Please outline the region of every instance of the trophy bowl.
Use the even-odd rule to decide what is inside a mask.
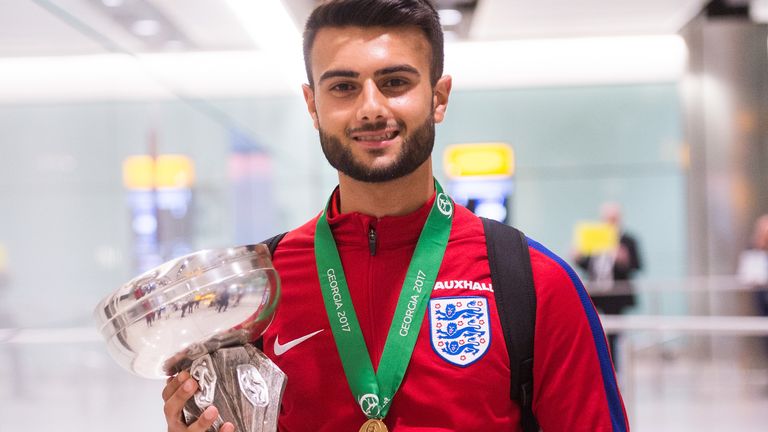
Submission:
[[[136,277],[102,300],[95,311],[98,328],[107,343],[110,354],[124,368],[140,376],[151,378],[164,378],[190,367],[194,361],[222,348],[244,345],[258,338],[270,324],[278,302],[280,290],[279,278],[272,265],[270,253],[265,244],[243,246],[199,251],[167,262]]]

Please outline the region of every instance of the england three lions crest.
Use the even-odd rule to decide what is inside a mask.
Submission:
[[[477,296],[470,297],[445,297],[431,299],[429,305],[431,343],[434,351],[448,362],[458,366],[465,367],[480,359],[488,350],[491,338],[489,320],[489,311],[486,298]]]

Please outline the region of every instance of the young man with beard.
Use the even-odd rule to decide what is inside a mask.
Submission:
[[[443,38],[437,14],[427,0],[333,0],[320,5],[309,18],[304,32],[304,52],[309,84],[304,86],[304,96],[327,160],[338,171],[339,183],[321,214],[283,237],[272,258],[282,280],[282,302],[263,340],[264,351],[288,376],[279,423],[280,431],[344,431],[367,430],[424,431],[520,431],[521,408],[510,397],[510,362],[495,303],[482,222],[466,209],[453,204],[433,177],[431,154],[436,124],[444,120],[451,87],[451,76],[442,76]],[[528,241],[537,300],[533,374],[534,392],[532,409],[544,431],[624,431],[628,428],[601,326],[579,280],[567,265],[538,243]],[[185,371],[169,381],[163,392],[169,432],[204,431],[218,415],[212,406],[190,427],[180,421],[182,406],[195,392],[196,384]],[[228,423],[219,430],[233,431]]]

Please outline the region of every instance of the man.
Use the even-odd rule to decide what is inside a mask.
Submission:
[[[350,431],[387,428],[396,431],[518,431],[521,411],[510,397],[510,364],[493,296],[482,222],[465,208],[454,206],[433,178],[431,157],[435,123],[443,122],[451,88],[451,76],[442,76],[443,42],[438,16],[427,0],[337,0],[324,3],[311,14],[304,32],[305,61],[309,84],[304,86],[304,96],[327,160],[339,172],[339,185],[322,214],[285,236],[273,257],[282,282],[281,306],[263,339],[265,353],[288,375],[279,424],[281,431]],[[538,302],[536,328],[533,409],[544,431],[627,431],[626,420],[599,322],[575,274],[543,247],[532,241],[530,251]],[[180,420],[182,406],[197,387],[186,371],[170,380],[163,393],[169,432],[204,431],[218,415],[211,406],[196,423],[186,428]],[[220,430],[231,432],[231,424]]]
[[[754,296],[755,304],[758,314],[762,316],[768,316],[768,214],[763,214],[756,219],[753,226],[753,230],[750,247],[739,255],[738,269],[737,274],[740,282],[745,285],[750,286],[754,289]],[[762,338],[765,351],[768,355],[768,337]]]
[[[576,256],[576,262],[579,267],[586,271],[594,289],[590,292],[592,300],[597,309],[606,314],[621,314],[628,308],[635,304],[634,288],[631,282],[633,275],[642,268],[642,264],[637,239],[623,229],[621,206],[615,202],[605,202],[600,209],[600,214],[603,222],[615,228],[619,235],[619,242],[615,250],[604,254],[593,256]],[[608,341],[614,365],[618,370],[617,351],[619,336],[615,334],[609,334]]]

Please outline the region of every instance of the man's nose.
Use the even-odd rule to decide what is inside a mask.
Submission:
[[[372,81],[366,81],[363,86],[360,96],[361,99],[359,105],[357,116],[357,120],[362,121],[374,121],[386,118],[388,112],[387,101],[386,97],[381,92],[377,85]]]

